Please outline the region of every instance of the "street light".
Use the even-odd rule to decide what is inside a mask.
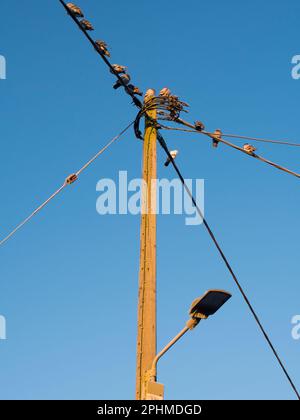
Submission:
[[[231,298],[231,294],[222,290],[209,290],[204,295],[199,298],[195,299],[192,303],[189,311],[190,319],[188,320],[184,329],[167,344],[162,351],[157,354],[153,361],[151,369],[146,374],[145,383],[146,381],[146,400],[159,400],[163,399],[164,393],[164,385],[156,382],[157,376],[157,364],[160,358],[183,336],[186,332],[195,328],[202,319],[206,319],[218,311],[222,307],[224,303]]]

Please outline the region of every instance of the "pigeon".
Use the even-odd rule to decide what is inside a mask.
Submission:
[[[138,87],[134,86],[133,91],[134,94],[141,96],[143,96],[143,93]]]
[[[170,102],[173,103],[177,104],[179,102],[179,98],[178,96],[169,94],[168,97]]]
[[[97,40],[99,41],[95,41],[96,48],[100,53],[105,55],[109,57],[110,57],[110,54],[107,48],[107,44],[103,41],[101,40]]]
[[[112,64],[113,70],[111,68],[110,72],[113,74],[117,73],[118,74],[126,73],[126,71],[127,67],[125,66],[120,65],[116,64]]]
[[[170,154],[173,159],[174,160],[178,154],[179,153],[178,150],[172,150],[174,151],[170,151]],[[171,160],[169,156],[168,157],[165,163],[164,162],[164,166],[168,167],[167,166],[171,163]]]
[[[213,134],[216,138],[213,138],[212,140],[212,144],[214,148],[217,148],[219,143],[219,140],[216,139],[219,138],[221,139],[222,133],[223,132],[219,129],[216,129],[214,133]]]
[[[244,144],[243,148],[245,152],[249,153],[250,154],[254,154],[254,153],[256,150],[257,149],[253,146],[249,144]]]
[[[131,84],[128,84],[128,87],[132,93],[137,95],[142,96],[143,94],[138,87],[135,86]]]
[[[80,20],[80,24],[83,29],[87,31],[93,31],[94,29],[92,25],[88,20],[85,19],[81,21]]]
[[[161,92],[160,90],[159,96],[166,97],[170,96],[171,92],[169,88],[166,87],[162,89],[161,88]]]
[[[148,89],[145,94],[144,97],[144,101],[145,103],[152,99],[154,96],[155,98],[155,90],[151,89]]]
[[[84,17],[84,15],[79,7],[72,3],[67,3],[67,5],[66,5],[70,12],[76,17]]]
[[[180,101],[181,104],[186,107],[190,107],[191,106],[187,103],[186,102]]]
[[[128,74],[124,74],[120,76],[124,84],[127,85],[130,81],[130,76]],[[122,83],[118,80],[113,86],[114,89],[117,89],[122,86]]]
[[[204,124],[200,121],[195,121],[195,123],[194,124],[197,131],[201,131],[205,130],[205,128]]]

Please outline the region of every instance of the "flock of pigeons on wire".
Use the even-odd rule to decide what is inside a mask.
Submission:
[[[139,114],[138,119],[150,109],[152,105],[158,108],[157,115],[160,120],[164,119],[174,121],[178,120],[181,111],[188,112],[183,108],[190,106],[187,104],[179,100],[177,96],[171,94],[170,89],[165,87],[160,91],[159,96],[155,96],[155,92],[151,89],[147,91],[144,98],[145,102],[144,106]],[[131,78],[127,71],[127,67],[119,64],[109,64],[110,68],[110,72],[118,77],[118,79],[113,86],[114,89],[119,89],[122,85],[133,98],[134,102],[137,106],[141,105],[135,96],[136,95],[143,96],[143,92],[136,86],[131,83],[130,84]],[[66,7],[71,15],[75,17],[83,31],[87,32],[95,30],[90,22],[85,18],[81,8],[73,3],[67,3]],[[94,40],[94,45],[102,57],[110,57],[110,53],[107,44],[102,40]],[[222,132],[220,129],[216,129],[212,134],[212,144],[214,148],[217,148],[222,137]],[[255,156],[256,148],[247,142],[243,147],[243,150],[250,155]],[[195,121],[194,129],[201,132],[205,130],[204,124],[199,121]],[[179,154],[177,150],[169,152],[174,159]],[[141,133],[137,128],[136,133],[137,137],[141,138]],[[164,125],[158,125],[157,128],[164,128]],[[170,162],[168,159],[165,165],[167,166]],[[151,104],[149,108],[149,103]]]
[[[216,129],[214,133],[213,132],[214,137],[212,140],[212,144],[214,148],[217,148],[219,144],[219,142],[218,137],[220,140],[222,136],[222,132],[220,129]],[[254,153],[257,149],[255,147],[248,143],[247,143],[243,145],[243,150],[249,154],[254,155]],[[197,128],[198,124],[197,123],[196,121],[195,126],[197,130],[202,131],[202,129]]]
[[[112,67],[111,73],[115,74],[120,76],[123,82],[123,84],[118,80],[113,86],[114,89],[119,89],[122,85],[126,85],[132,94],[142,96],[144,92],[141,92],[139,88],[130,83],[131,78],[127,71],[127,67],[122,65],[117,64],[113,64]],[[74,17],[79,18],[83,18],[79,22],[83,30],[88,31],[93,31],[94,29],[92,25],[88,20],[84,19],[84,15],[81,8],[72,3],[67,3],[67,7],[69,11]],[[110,57],[110,53],[108,49],[107,44],[102,40],[96,40],[95,43],[99,53],[105,56]]]

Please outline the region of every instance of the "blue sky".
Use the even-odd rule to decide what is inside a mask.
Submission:
[[[91,167],[88,171],[0,250],[0,313],[7,319],[7,341],[0,340],[0,399],[134,399],[139,241],[139,216],[99,216],[95,210],[97,181],[103,177],[117,179],[119,170],[128,170],[129,177],[140,177],[142,144],[130,132]],[[187,1],[140,1],[122,2],[80,0],[80,6],[96,28],[95,36],[109,43],[113,62],[127,65],[134,82],[143,89],[169,87],[190,105],[189,121],[203,120],[207,129],[295,141],[300,139],[299,116],[300,82],[291,78],[291,58],[300,52],[298,25],[300,8],[299,1]],[[7,80],[0,80],[1,141],[0,168],[1,190],[1,236],[5,235],[58,187],[69,173],[74,172],[106,142],[134,119],[136,110],[121,91],[112,91],[113,78],[57,1],[32,2],[5,2],[1,5],[0,52],[7,59]],[[291,317],[300,313],[299,298],[299,180],[221,145],[216,152],[203,137],[183,133],[164,133],[170,147],[179,149],[178,162],[185,178],[204,178],[206,216],[296,383],[300,387],[300,342],[291,338]],[[158,216],[158,348],[162,347],[184,326],[191,301],[209,288],[222,288],[231,292],[233,297],[220,312],[186,336],[159,362],[159,380],[165,384],[167,399],[290,399],[295,398],[203,226],[186,227],[183,216]],[[282,146],[259,144],[259,153],[299,172],[299,149]],[[172,170],[163,168],[164,154],[159,150],[159,177],[174,177]]]

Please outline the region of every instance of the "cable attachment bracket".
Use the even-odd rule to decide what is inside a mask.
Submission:
[[[77,174],[76,173],[72,173],[74,174],[70,174],[67,178],[66,177],[65,184],[70,185],[74,183],[78,178]]]

